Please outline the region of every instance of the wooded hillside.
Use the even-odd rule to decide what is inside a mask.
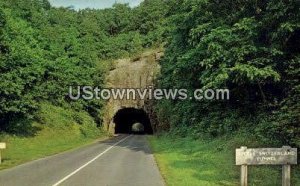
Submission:
[[[166,52],[164,58],[161,62],[162,70],[158,85],[163,88],[186,88],[190,90],[202,88],[227,88],[231,91],[230,101],[162,100],[155,105],[161,130],[172,131],[179,135],[199,137],[205,135],[215,137],[242,131],[262,141],[278,144],[288,144],[300,146],[299,113],[300,109],[299,98],[300,28],[299,1],[295,0],[251,0],[247,1],[229,0],[170,0],[166,1],[146,0],[138,7],[132,9],[127,5],[115,4],[113,8],[101,10],[88,9],[77,11],[67,8],[52,8],[47,0],[0,0],[0,126],[3,131],[15,133],[23,127],[19,120],[38,120],[37,111],[41,102],[45,101],[63,107],[86,111],[101,125],[101,110],[103,102],[89,101],[70,102],[66,94],[69,85],[90,85],[103,86],[106,72],[111,68],[109,60],[128,56],[141,52],[143,49],[164,44]]]
[[[300,114],[299,94],[300,90],[299,82],[300,46],[300,3],[296,0],[280,1],[276,0],[266,1],[234,1],[230,0],[218,1],[196,0],[171,0],[166,3],[168,8],[167,15],[167,22],[169,33],[165,57],[162,63],[162,75],[159,82],[161,87],[168,88],[186,88],[192,90],[200,88],[228,88],[230,92],[230,101],[197,101],[193,100],[183,101],[160,101],[157,105],[158,113],[162,127],[170,129],[183,136],[190,135],[197,137],[207,134],[212,137],[220,136],[226,134],[233,134],[237,131],[242,131],[260,141],[275,144],[283,144],[300,145],[300,130],[299,126]]]
[[[131,8],[125,4],[115,4],[112,8],[101,10],[88,9],[77,11],[67,8],[53,8],[47,0],[0,0],[0,121],[2,130],[13,133],[24,132],[23,120],[38,120],[37,112],[40,108],[40,103],[46,101],[58,106],[86,111],[95,119],[99,126],[101,125],[101,116],[102,100],[70,102],[67,95],[69,86],[86,85],[103,87],[106,72],[111,68],[110,60],[125,57],[142,52],[146,48],[158,45],[162,42],[163,29],[162,24],[165,13],[165,5],[158,1],[146,1],[136,8]]]

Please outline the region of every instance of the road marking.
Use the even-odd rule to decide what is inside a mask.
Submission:
[[[132,137],[130,136],[132,135],[128,136],[119,141],[111,146],[91,160],[80,167],[68,175],[64,177],[64,178],[57,182],[58,183],[53,184],[53,186],[57,186],[59,185],[75,174],[93,162],[107,152],[113,148],[120,143],[126,140],[127,138]]]

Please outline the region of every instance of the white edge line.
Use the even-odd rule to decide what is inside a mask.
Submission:
[[[111,146],[91,160],[86,163],[68,175],[63,178],[59,181],[52,185],[53,186],[57,186],[59,185],[75,174],[93,162],[107,152],[113,148],[120,143],[124,141],[132,135],[128,136],[119,141]]]

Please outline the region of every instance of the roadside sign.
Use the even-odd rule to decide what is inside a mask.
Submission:
[[[293,165],[297,164],[297,150],[296,148],[292,148],[288,146],[284,146],[281,148],[253,148],[241,147],[240,149],[236,149],[236,165],[240,165],[241,167],[241,186],[247,186],[248,184],[248,170],[247,166],[250,165],[282,165],[282,186],[290,186],[291,177],[291,165]]]
[[[0,143],[0,149],[6,149],[6,143]]]
[[[245,148],[247,149],[236,149],[236,165],[274,165],[293,164],[297,164],[297,149],[295,148],[257,148],[249,149]]]

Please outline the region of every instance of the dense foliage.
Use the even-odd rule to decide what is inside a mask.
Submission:
[[[155,104],[160,127],[164,129],[176,131],[180,134],[197,136],[205,134],[212,136],[227,134],[237,131],[245,131],[261,140],[300,145],[300,131],[299,127],[300,115],[299,93],[300,35],[300,2],[296,0],[249,0],[245,1],[229,0],[146,0],[139,6],[134,8],[121,4],[115,4],[111,9],[97,10],[88,9],[77,11],[67,8],[52,8],[47,0],[0,0],[0,127],[7,130],[13,128],[13,123],[20,118],[37,118],[36,111],[45,100],[49,103],[78,110],[82,109],[88,111],[99,124],[101,119],[99,115],[102,103],[94,101],[70,102],[66,96],[68,85],[92,85],[103,86],[106,71],[109,67],[108,60],[131,55],[141,51],[142,49],[160,44],[167,40],[165,56],[161,62],[162,70],[158,85],[164,88],[186,88],[192,90],[202,88],[227,88],[231,91],[230,101],[162,100]]]
[[[71,107],[78,110],[83,109],[87,111],[100,123],[99,113],[102,103],[95,101],[70,103],[67,94],[69,85],[90,85],[103,86],[105,73],[107,69],[109,59],[124,57],[139,52],[146,47],[150,47],[161,42],[163,32],[161,24],[165,9],[160,1],[146,1],[136,8],[131,8],[125,4],[115,4],[113,8],[101,10],[92,10],[88,9],[77,11],[67,8],[52,8],[47,0],[0,0],[0,117],[0,129],[11,130],[14,120],[22,118],[34,118],[41,102],[45,100],[53,104],[65,107]]]
[[[221,1],[207,0],[169,0],[168,5],[168,24],[170,32],[169,41],[166,47],[166,54],[162,64],[162,73],[159,85],[165,88],[187,88],[191,90],[200,88],[204,89],[211,88],[228,88],[231,92],[230,101],[197,101],[193,100],[183,101],[160,101],[157,105],[158,114],[162,127],[178,131],[182,135],[191,134],[198,135],[209,134],[213,136],[231,133],[238,130],[246,129],[247,133],[257,135],[259,139],[288,144],[295,144],[300,145],[300,132],[299,128],[300,114],[299,93],[300,35],[300,3],[296,0],[279,1],[275,0],[261,1],[251,0],[247,1],[225,0]]]

